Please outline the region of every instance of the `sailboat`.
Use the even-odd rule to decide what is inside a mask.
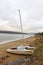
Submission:
[[[22,41],[23,45],[10,48],[6,50],[7,52],[17,54],[33,54],[34,50],[35,52],[36,47],[26,46],[25,47],[23,41],[24,37],[23,34],[22,35]],[[22,34],[23,32],[22,22],[21,19],[21,14],[19,9],[19,11],[20,23],[21,29]]]

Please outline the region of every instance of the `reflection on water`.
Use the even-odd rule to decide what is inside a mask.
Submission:
[[[12,41],[18,40],[22,38],[22,35],[16,34],[0,34],[0,44],[7,42]],[[28,35],[24,35],[24,38],[29,37],[31,36]]]

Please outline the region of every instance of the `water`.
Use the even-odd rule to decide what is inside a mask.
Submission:
[[[0,34],[0,44],[3,44],[7,42],[14,41],[18,40],[22,38],[22,35],[16,34]],[[24,38],[29,37],[31,36],[29,35],[24,35]]]

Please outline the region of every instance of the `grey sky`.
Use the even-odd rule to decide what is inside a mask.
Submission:
[[[0,25],[12,25],[16,27],[17,28],[21,27],[20,26],[19,24],[20,24],[19,20],[19,16],[18,9],[22,10],[21,11],[22,22],[24,30],[24,31],[31,32],[39,32],[43,31],[43,0],[0,0]]]

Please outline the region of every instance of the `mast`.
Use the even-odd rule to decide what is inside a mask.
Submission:
[[[20,10],[18,10],[19,12],[20,24],[22,34],[23,32],[23,28],[22,24],[21,15]],[[23,33],[22,35],[22,39],[24,39]]]

